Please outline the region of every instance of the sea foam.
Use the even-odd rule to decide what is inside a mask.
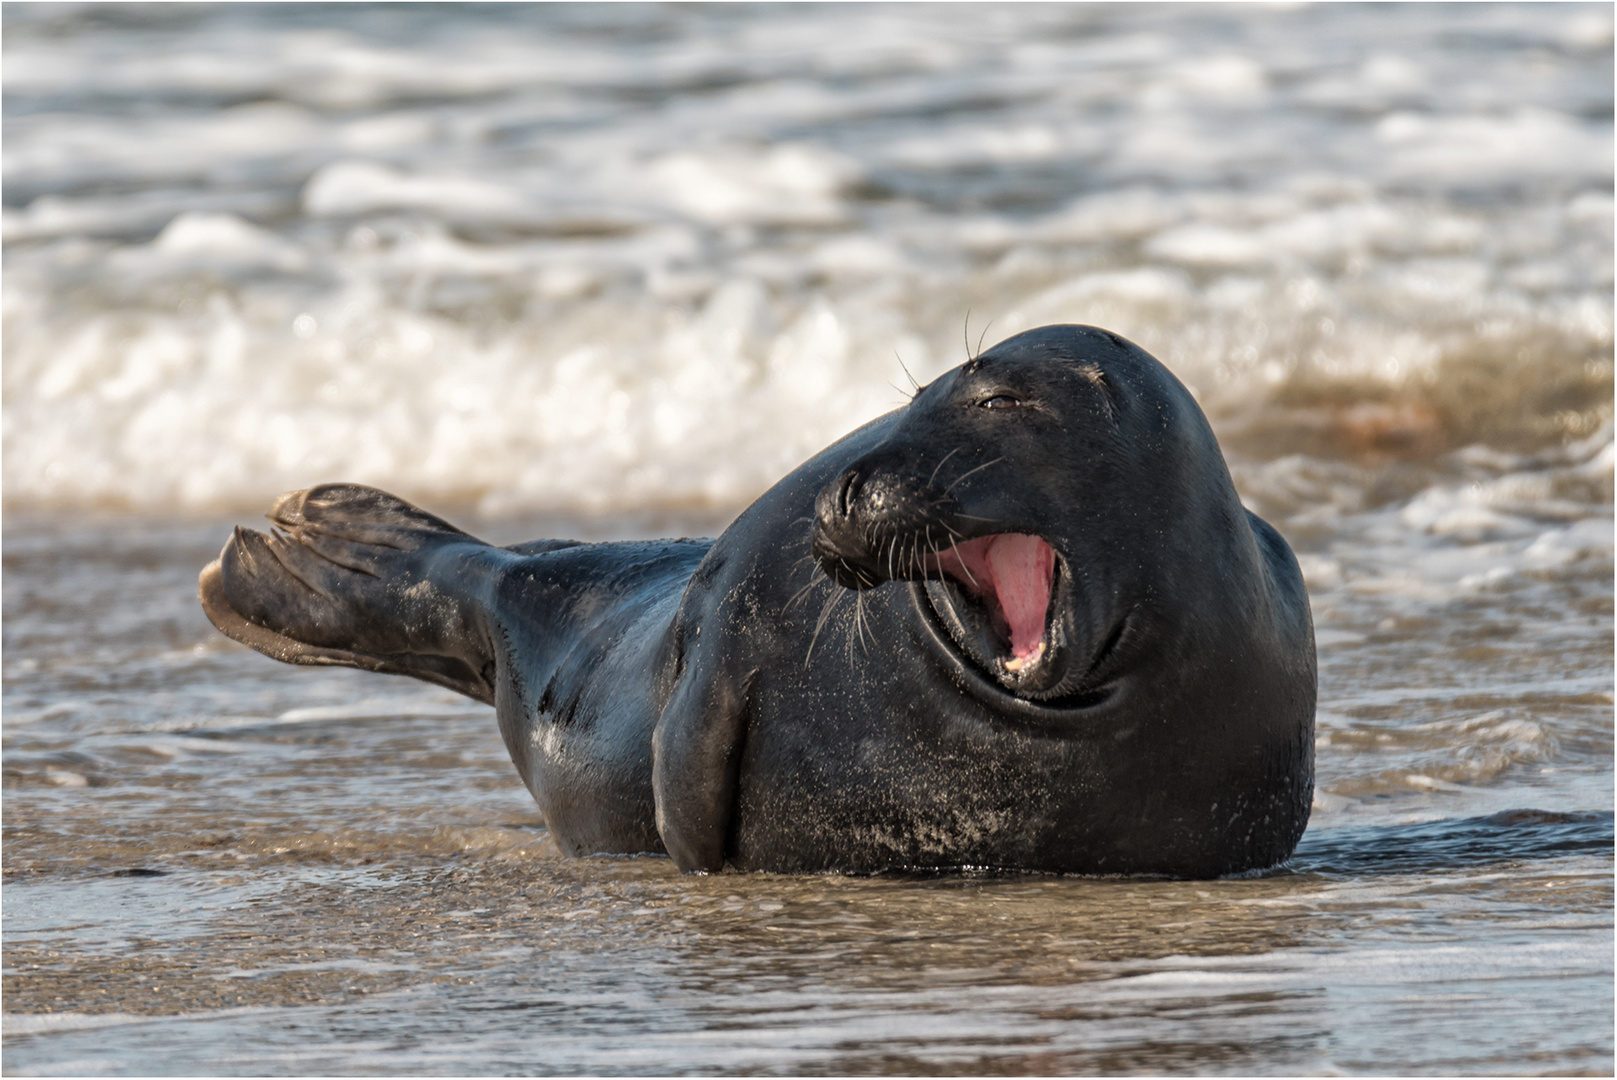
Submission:
[[[66,11],[6,16],[4,485],[7,506],[246,509],[282,490],[337,477],[491,511],[742,506],[809,453],[906,399],[907,391],[1010,333],[1052,321],[1098,323],[1132,338],[1169,364],[1199,397],[1230,447],[1252,457],[1434,455],[1473,443],[1526,451],[1589,437],[1611,416],[1612,231],[1609,11],[1569,8],[1385,11],[1393,27],[1346,10],[1202,13],[1185,22],[1146,11],[948,9],[922,20],[877,10],[778,13],[723,26],[691,9],[650,39],[561,13],[448,20],[428,40],[334,13],[318,31],[252,11],[200,13],[142,34],[115,33]]]

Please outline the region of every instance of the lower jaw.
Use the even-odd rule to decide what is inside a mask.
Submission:
[[[1057,658],[1045,643],[1041,641],[1039,653],[1019,663],[1015,658],[1000,661],[994,674],[997,682],[1013,694],[1031,700],[1040,700],[1054,696],[1062,680],[1060,671],[1055,670]]]

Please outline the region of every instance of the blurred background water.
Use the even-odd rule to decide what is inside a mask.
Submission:
[[[1611,1072],[1613,39],[1609,5],[1223,6],[5,5],[3,51],[4,896],[7,1072],[497,1071],[952,1072],[1164,1071]],[[335,478],[377,484],[451,514],[493,540],[711,533],[792,466],[986,343],[1056,320],[1096,323],[1135,339],[1183,378],[1212,417],[1245,500],[1287,534],[1305,566],[1320,643],[1319,790],[1312,829],[1290,871],[1262,879],[1205,883],[985,879],[678,878],[666,860],[560,860],[481,706],[381,676],[282,669],[217,637],[195,607],[193,578],[236,520],[288,489]]]

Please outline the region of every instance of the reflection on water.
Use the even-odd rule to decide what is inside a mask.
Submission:
[[[1393,826],[1349,827],[1315,833],[1301,846],[1287,868],[1294,873],[1357,875],[1392,875],[1462,869],[1583,854],[1607,854],[1613,847],[1613,812],[1562,813],[1520,809],[1477,818],[1445,819]]]
[[[564,861],[549,851],[516,861],[473,856],[383,871],[317,862],[141,879],[94,877],[8,886],[8,950],[15,994],[46,981],[76,1015],[13,1017],[7,1043],[14,1064],[47,1039],[56,1061],[96,1062],[105,1024],[119,1025],[120,1056],[98,1059],[115,1068],[167,1041],[175,1066],[230,1071],[266,1053],[290,1068],[519,1070],[941,1072],[1410,1070],[1468,1072],[1534,1061],[1547,1071],[1599,1069],[1603,1008],[1609,1017],[1610,814],[1547,835],[1455,865],[1448,857],[1456,836],[1511,824],[1343,831],[1299,855],[1301,870],[1253,880],[1186,883],[1028,878],[679,877],[665,858]],[[1387,843],[1400,845],[1404,871],[1364,875]],[[113,927],[141,922],[152,936],[126,941]],[[137,1016],[172,1013],[183,1019],[137,1026]],[[457,1029],[454,1050],[431,1044]]]
[[[290,1069],[649,1071],[1019,1072],[1400,1070],[1470,1072],[1534,1062],[1547,1071],[1599,1069],[1609,990],[1609,815],[1604,844],[1579,857],[1539,859],[1531,848],[1441,875],[1414,869],[1394,881],[1313,871],[1254,880],[1199,883],[1009,879],[679,878],[666,859],[501,862],[469,858],[431,869],[289,866],[269,880],[227,871],[198,874],[187,882],[99,878],[8,887],[8,933],[29,943],[7,948],[15,993],[46,981],[76,1015],[14,1017],[7,1041],[12,1063],[39,1061],[28,1050],[48,1042],[53,1062],[123,1067],[165,1044],[171,1067],[229,1071],[266,1058]],[[154,930],[189,924],[190,932],[122,942],[105,929],[134,919]],[[73,904],[72,944],[44,933]],[[100,1058],[108,1024],[118,1026],[118,1053]],[[137,1017],[171,1013],[182,1018],[141,1024]]]

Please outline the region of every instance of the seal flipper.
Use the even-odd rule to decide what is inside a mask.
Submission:
[[[281,496],[267,515],[277,527],[270,536],[238,527],[217,561],[205,568],[199,581],[199,598],[212,623],[224,634],[273,658],[294,664],[341,665],[411,676],[442,685],[486,703],[494,703],[494,651],[476,601],[478,553],[499,551],[448,523],[380,490],[349,484],[328,484]]]
[[[693,660],[663,709],[653,734],[653,782],[657,828],[667,852],[683,872],[709,873],[723,870],[737,790],[754,670],[738,679],[725,672],[704,673],[698,660]]]

